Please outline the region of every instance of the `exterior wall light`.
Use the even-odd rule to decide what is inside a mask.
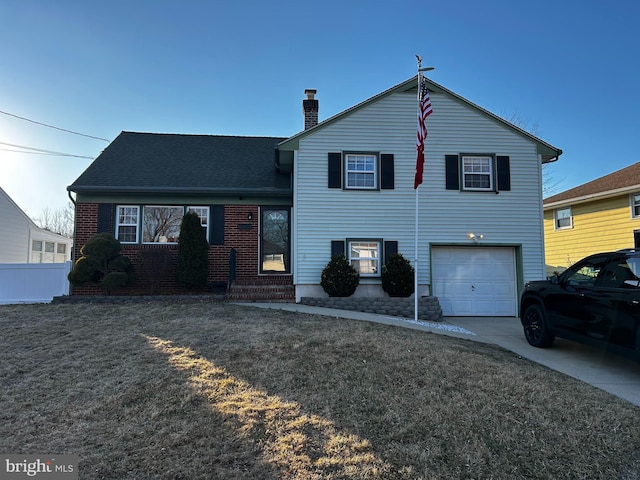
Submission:
[[[478,241],[483,239],[485,235],[481,234],[476,234],[472,232],[470,232],[467,237],[475,243],[478,243]]]

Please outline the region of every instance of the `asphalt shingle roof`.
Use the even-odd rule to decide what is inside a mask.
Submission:
[[[630,166],[612,173],[576,187],[544,199],[544,204],[548,204],[589,196],[640,185],[640,161]]]
[[[244,193],[279,194],[291,192],[290,175],[279,173],[275,167],[275,148],[286,138],[274,137],[250,137],[122,132],[67,189],[76,192],[139,192],[230,193]]]

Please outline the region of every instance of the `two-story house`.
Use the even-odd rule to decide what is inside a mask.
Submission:
[[[318,123],[318,102],[312,89],[303,101],[305,129],[292,137],[278,138],[122,133],[69,188],[76,193],[78,248],[99,231],[111,231],[124,245],[125,254],[135,257],[141,249],[156,248],[175,250],[176,228],[183,213],[192,208],[200,214],[210,240],[210,281],[227,281],[231,272],[237,285],[290,286],[290,297],[323,296],[320,274],[334,253],[344,253],[360,273],[361,281],[355,295],[382,296],[380,269],[392,253],[399,252],[415,263],[416,192],[413,187],[416,157],[417,76]],[[427,83],[434,112],[428,119],[423,183],[419,188],[418,249],[419,295],[437,295],[445,315],[516,315],[518,293],[524,281],[544,275],[541,185],[541,164],[555,160],[563,152],[428,79]]]
[[[551,275],[555,271],[561,271],[583,258],[591,254],[628,248],[640,248],[640,162],[547,198],[544,201],[544,227],[547,275]]]

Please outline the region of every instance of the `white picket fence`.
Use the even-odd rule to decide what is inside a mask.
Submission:
[[[67,277],[71,267],[71,262],[63,263],[17,264],[0,264],[0,304],[37,303],[50,303],[54,296],[69,295],[69,283]]]

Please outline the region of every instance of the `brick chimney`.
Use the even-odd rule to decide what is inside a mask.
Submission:
[[[314,97],[318,90],[312,89],[306,89],[305,94],[307,95],[307,99],[303,100],[304,126],[305,130],[313,127],[318,124],[318,114],[319,106],[318,101]]]

